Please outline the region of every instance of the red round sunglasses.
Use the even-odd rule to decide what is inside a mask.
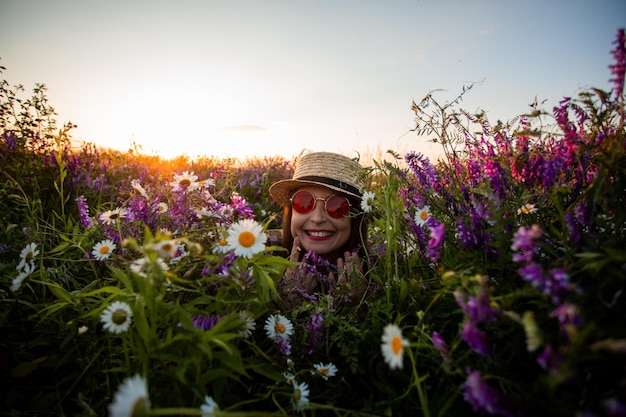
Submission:
[[[347,215],[350,211],[351,205],[347,197],[339,195],[332,195],[326,198],[316,197],[310,192],[305,190],[300,190],[293,194],[293,195],[290,199],[293,210],[301,214],[306,214],[312,211],[315,207],[318,200],[324,201],[324,207],[327,214],[332,218],[339,219]]]

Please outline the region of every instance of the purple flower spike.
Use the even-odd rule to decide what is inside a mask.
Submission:
[[[501,415],[507,417],[513,417],[519,415],[520,413],[503,394],[487,384],[482,377],[479,371],[468,371],[467,379],[463,385],[465,401],[470,404],[475,412],[485,412],[491,415]]]

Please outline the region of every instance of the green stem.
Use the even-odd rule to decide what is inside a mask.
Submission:
[[[408,354],[412,364],[412,369],[415,380],[415,387],[416,387],[422,411],[424,417],[430,417],[430,413],[428,404],[428,400],[422,388],[420,378],[416,367],[416,363],[415,358],[411,349],[407,349]]]

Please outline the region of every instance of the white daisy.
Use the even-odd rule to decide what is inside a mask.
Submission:
[[[115,243],[109,239],[105,239],[93,246],[92,254],[97,261],[103,261],[109,258],[111,254],[117,247]]]
[[[144,278],[147,278],[149,273],[150,273],[154,270],[155,264],[148,257],[144,257],[134,261],[130,266],[131,271],[135,272],[135,273]],[[157,258],[156,263],[162,271],[166,271],[170,269],[161,258]]]
[[[161,214],[166,213],[169,209],[169,207],[167,203],[163,202],[159,202],[155,207],[154,211],[157,213]]]
[[[18,273],[18,274],[13,280],[12,282],[11,289],[12,292],[16,292],[20,289],[22,285],[24,280],[30,275],[30,272],[24,271],[22,271]]]
[[[307,382],[302,382],[300,383],[294,383],[294,393],[292,398],[292,402],[294,406],[297,411],[301,411],[309,406],[309,388]]]
[[[25,270],[29,265],[32,272],[34,269],[34,258],[40,253],[37,248],[37,243],[30,243],[24,247],[20,253],[20,261],[16,268],[19,271]]]
[[[361,209],[365,212],[370,212],[372,211],[375,197],[375,193],[368,191],[363,194],[363,195],[361,199]]]
[[[320,375],[324,380],[328,380],[328,378],[336,375],[337,371],[337,370],[336,366],[332,363],[324,364],[320,363],[315,365],[314,364],[315,371],[310,371],[314,375]]]
[[[178,191],[193,190],[196,186],[196,182],[198,179],[197,175],[194,174],[193,171],[189,172],[190,171],[184,171],[182,175],[176,174],[174,176],[174,181],[170,182],[169,184],[174,191]]]
[[[209,187],[211,187],[215,185],[215,183],[214,179],[210,178],[206,179],[197,181],[194,186],[194,189],[205,189]]]
[[[227,240],[224,238],[220,238],[213,248],[213,253],[218,254],[223,254],[227,253],[232,250],[231,249],[228,244]]]
[[[132,321],[132,311],[130,307],[126,302],[116,301],[107,307],[101,314],[100,318],[104,328],[110,332],[117,334],[127,331]]]
[[[293,373],[285,371],[284,373],[283,371],[283,377],[285,378],[285,382],[291,385],[293,385],[297,382],[295,382],[295,377]]]
[[[262,226],[253,220],[249,219],[245,219],[231,225],[227,232],[227,242],[230,249],[235,251],[235,255],[250,258],[255,254],[264,250],[267,238]]]
[[[134,376],[126,379],[118,389],[114,396],[114,400],[108,407],[110,417],[133,417],[141,415],[147,415],[150,410],[151,406],[150,400],[147,387],[147,381],[139,375]]]
[[[397,325],[389,324],[385,328],[382,337],[381,349],[385,362],[390,366],[390,370],[395,368],[402,369],[403,365],[404,348],[408,346],[409,342],[402,337],[402,330]]]
[[[114,225],[124,218],[129,214],[125,209],[120,207],[113,210],[109,210],[105,212],[99,214],[99,218],[102,223],[106,225]]]
[[[264,328],[268,337],[273,340],[276,341],[280,339],[287,340],[293,333],[294,328],[292,323],[289,319],[282,315],[276,314],[268,317],[265,322]]]
[[[168,239],[162,240],[157,242],[153,244],[153,249],[162,257],[166,258],[170,258],[174,257],[177,253],[179,248],[175,239]]]
[[[430,208],[429,206],[425,206],[421,208],[420,208],[416,211],[414,219],[417,225],[420,226],[424,225],[426,223],[430,216]]]
[[[215,212],[206,207],[202,207],[204,208],[194,210],[197,218],[201,219],[204,217],[210,218],[214,218],[219,217]]]
[[[517,210],[517,213],[518,215],[523,214],[531,214],[537,212],[538,210],[534,204],[529,203],[524,205]]]
[[[201,405],[200,409],[202,413],[202,417],[214,417],[215,415],[215,411],[219,409],[218,405],[215,401],[211,396],[205,396],[205,400],[203,404]]]
[[[256,324],[254,320],[248,312],[242,311],[239,314],[239,318],[243,320],[244,322],[238,332],[239,336],[245,339],[249,338],[252,334],[252,333],[256,328]]]
[[[133,179],[132,181],[131,179],[131,184],[132,188],[145,198],[147,199],[148,197],[146,190],[143,188],[139,180],[137,179]]]

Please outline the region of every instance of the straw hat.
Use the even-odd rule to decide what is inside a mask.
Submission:
[[[326,152],[317,152],[304,155],[296,162],[296,168],[292,180],[283,180],[276,182],[270,186],[269,192],[273,199],[282,206],[287,206],[292,192],[297,188],[308,185],[320,185],[356,198],[361,199],[362,196],[357,178],[358,172],[362,167],[355,160],[339,154]]]

